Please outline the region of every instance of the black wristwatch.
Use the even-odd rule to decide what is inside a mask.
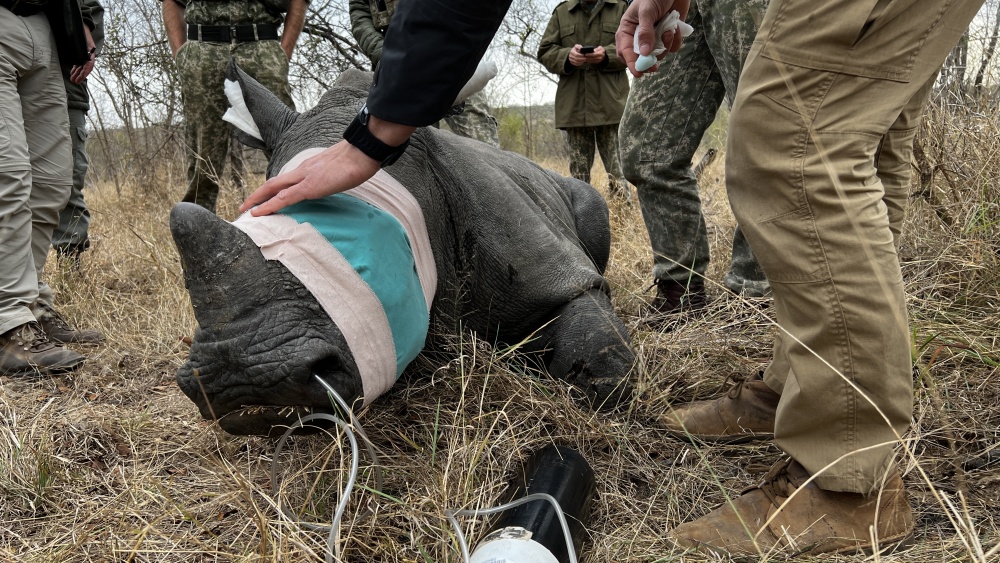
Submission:
[[[366,104],[359,112],[344,133],[343,138],[371,158],[379,162],[381,167],[385,167],[394,163],[403,153],[409,144],[409,140],[398,146],[390,146],[381,141],[370,132],[367,125],[370,114]]]

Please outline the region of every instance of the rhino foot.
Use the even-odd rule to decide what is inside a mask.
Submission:
[[[554,377],[569,382],[578,393],[577,400],[596,410],[609,411],[631,402],[634,394],[631,372],[635,358],[626,329],[614,312],[609,296],[599,289],[591,289],[572,300],[557,311],[556,316],[541,333],[537,342],[543,346],[547,371]]]

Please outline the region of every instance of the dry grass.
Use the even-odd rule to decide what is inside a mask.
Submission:
[[[77,324],[104,330],[109,343],[86,351],[90,361],[72,377],[0,380],[0,560],[23,562],[185,561],[322,561],[326,534],[302,529],[275,510],[279,498],[308,520],[329,523],[347,463],[344,444],[325,435],[295,438],[281,455],[281,493],[272,493],[269,472],[274,440],[230,436],[203,421],[172,380],[188,349],[180,338],[193,333],[194,321],[167,225],[167,212],[181,187],[139,188],[118,195],[112,185],[98,185],[87,194],[94,213],[95,244],[78,273],[47,266],[61,309]],[[631,412],[611,418],[575,408],[563,384],[538,377],[509,353],[464,334],[449,335],[453,355],[445,360],[421,358],[413,374],[360,415],[362,424],[381,453],[386,482],[381,492],[374,492],[370,459],[362,455],[362,489],[355,491],[344,522],[342,548],[346,561],[460,561],[444,510],[493,506],[501,499],[510,476],[534,449],[553,441],[577,447],[597,470],[599,491],[583,552],[585,561],[675,561],[663,534],[674,525],[701,515],[757,479],[781,454],[773,445],[695,447],[665,438],[652,420],[668,403],[713,396],[731,373],[754,373],[769,361],[772,328],[766,314],[711,287],[712,313],[671,333],[648,332],[638,314],[651,295],[649,244],[637,205],[612,208],[613,248],[609,274],[618,310],[631,329],[640,358],[639,398]],[[916,546],[881,561],[996,561],[1000,530],[996,505],[1000,495],[1000,372],[997,198],[998,157],[996,124],[986,116],[979,143],[934,164],[963,172],[954,200],[918,199],[908,219],[903,252],[913,321],[917,393],[905,478],[918,518]],[[722,185],[721,158],[709,168],[702,186],[714,254],[711,281],[722,279],[733,223]],[[944,120],[932,120],[942,143],[964,131]],[[483,533],[483,522],[464,518],[465,533],[475,540]],[[220,214],[232,219],[238,197],[228,194]],[[950,227],[940,221],[942,208],[955,219]],[[566,163],[546,163],[566,173]]]

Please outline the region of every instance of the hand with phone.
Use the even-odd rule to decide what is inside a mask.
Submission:
[[[575,67],[582,67],[588,63],[594,65],[602,63],[606,55],[606,49],[602,46],[583,45],[577,44],[571,50],[569,54],[569,63]]]

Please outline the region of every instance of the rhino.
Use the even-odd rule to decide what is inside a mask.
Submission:
[[[438,349],[439,336],[470,330],[486,342],[515,344],[542,363],[550,376],[566,382],[583,407],[607,411],[625,404],[634,395],[629,376],[636,358],[626,328],[615,313],[604,273],[610,254],[610,230],[607,203],[591,185],[548,171],[522,156],[434,128],[417,129],[405,154],[367,183],[345,193],[301,203],[264,218],[246,214],[231,223],[192,203],[179,203],[171,210],[169,222],[197,323],[188,357],[175,376],[180,388],[197,406],[202,416],[232,434],[271,434],[310,412],[332,411],[320,377],[351,405],[369,404],[394,384],[413,357],[427,349]],[[267,177],[293,167],[307,156],[335,143],[363,105],[373,76],[361,71],[344,71],[312,110],[297,113],[232,63],[226,73],[239,94],[251,121],[237,137],[268,155]],[[345,225],[358,226],[350,234],[319,235],[324,229],[349,230]],[[338,237],[361,246],[342,251]]]

